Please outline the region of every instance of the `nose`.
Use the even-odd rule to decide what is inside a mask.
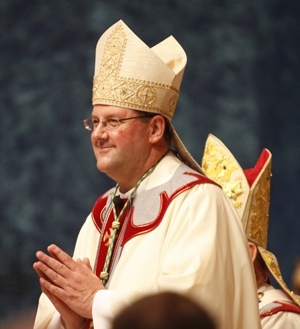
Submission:
[[[105,128],[105,125],[100,121],[97,126],[97,127],[94,128],[91,134],[92,139],[97,138],[95,139],[100,138],[106,138],[107,134],[107,132]]]

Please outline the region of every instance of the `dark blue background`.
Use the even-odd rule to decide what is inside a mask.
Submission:
[[[231,150],[243,167],[250,167],[254,165],[263,147],[269,148],[273,155],[273,173],[271,195],[269,249],[277,255],[286,281],[290,284],[295,258],[300,255],[299,195],[300,169],[299,139],[300,135],[300,71],[299,36],[300,2],[292,0],[281,1],[153,0],[84,1],[62,0],[1,0],[0,9],[0,104],[1,108],[0,133],[1,160],[0,171],[1,186],[0,209],[1,223],[0,316],[4,317],[36,304],[39,293],[38,281],[32,268],[36,249],[46,250],[47,245],[54,242],[71,253],[77,233],[98,195],[114,184],[102,174],[97,172],[88,134],[83,130],[82,121],[91,112],[91,94],[95,46],[99,36],[111,25],[121,18],[151,47],[172,33],[186,50],[188,61],[180,98],[173,122],[184,143],[197,160],[201,160],[206,137],[210,132],[221,139]]]

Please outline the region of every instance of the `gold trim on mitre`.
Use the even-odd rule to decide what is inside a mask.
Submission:
[[[187,60],[186,54],[183,49],[172,35],[152,48],[150,48],[139,38],[132,32],[124,22],[120,20],[108,29],[100,38],[97,44],[96,51],[95,72],[93,86],[93,95],[92,99],[93,105],[100,104],[113,105],[132,109],[160,114],[171,120],[174,113],[178,98],[180,86]]]
[[[246,233],[251,240],[261,247],[266,248],[268,239],[269,210],[270,204],[270,194],[271,172],[271,160],[272,156],[269,150],[263,149],[254,167],[244,171],[250,186],[250,193],[248,203],[243,216],[242,221],[247,222],[247,229]]]
[[[170,36],[150,49],[141,39],[134,34],[122,20],[120,20],[103,33],[98,42],[96,48],[95,70],[93,84],[93,90],[92,101],[93,105],[99,104],[117,106],[139,111],[144,111],[162,115],[167,119],[170,125],[171,141],[175,149],[182,161],[195,170],[202,173],[202,169],[187,150],[171,123],[178,100],[180,87],[187,61],[186,53],[173,36]]]
[[[264,148],[254,168],[243,170],[235,158],[229,150],[218,138],[209,133],[205,146],[204,154],[202,160],[202,169],[206,175],[220,185],[235,207],[241,219],[247,238],[256,244],[258,250],[271,274],[282,288],[296,304],[300,306],[300,297],[289,290],[282,277],[278,262],[275,256],[270,252],[266,250],[267,244],[269,215],[270,197],[271,159],[271,152]]]

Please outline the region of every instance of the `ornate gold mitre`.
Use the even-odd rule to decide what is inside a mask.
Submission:
[[[271,159],[272,156],[269,150],[264,148],[254,167],[250,169],[243,170],[235,158],[225,145],[217,138],[209,133],[205,146],[204,154],[202,160],[202,169],[207,176],[222,186],[225,193],[233,203],[241,219],[247,238],[256,244],[259,252],[270,272],[283,289],[292,299],[296,304],[300,306],[300,298],[289,290],[282,277],[278,262],[274,254],[267,250],[268,232],[270,197]]]
[[[266,149],[263,150],[254,168],[243,170],[232,154],[222,142],[214,136],[210,134],[207,139],[204,154],[202,161],[203,170],[207,176],[221,185],[225,193],[231,200],[238,212],[242,222],[247,238],[251,240],[261,247],[266,248],[267,244],[270,197],[271,158],[271,153]]]
[[[95,72],[93,86],[93,95],[92,99],[93,105],[98,104],[114,105],[132,109],[160,114],[171,120],[173,116],[177,102],[180,86],[187,60],[186,54],[178,42],[171,36],[155,46],[150,48],[131,31],[124,22],[120,20],[109,28],[100,38],[97,44],[96,51]]]

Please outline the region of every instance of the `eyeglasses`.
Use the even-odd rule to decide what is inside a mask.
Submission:
[[[101,120],[93,118],[88,118],[82,121],[86,130],[92,131],[101,123],[103,126],[105,130],[109,130],[117,128],[125,121],[134,119],[139,118],[148,118],[154,116],[149,114],[150,115],[142,115],[133,117],[125,118],[120,118],[122,119],[117,118],[101,119]]]

